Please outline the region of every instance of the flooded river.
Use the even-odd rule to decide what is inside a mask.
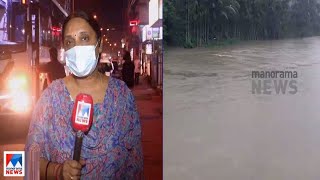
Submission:
[[[320,41],[320,37],[302,39],[273,41],[246,42],[228,47],[193,49],[189,50],[177,49],[166,49],[164,60],[164,179],[184,180],[189,179],[236,180],[320,180]],[[270,94],[252,94],[252,71],[297,71],[296,83],[297,91],[294,95],[289,93],[278,94],[274,91]]]

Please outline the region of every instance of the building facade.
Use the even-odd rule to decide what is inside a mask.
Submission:
[[[142,66],[141,70],[141,74],[149,77],[151,85],[154,87],[162,88],[163,72],[162,68],[163,66],[163,52],[162,48],[163,30],[162,21],[163,17],[162,13],[163,5],[163,0],[139,0],[134,3],[131,9],[134,12],[128,13],[132,16],[129,16],[129,34],[130,34],[128,46],[132,54],[137,54],[140,58]]]

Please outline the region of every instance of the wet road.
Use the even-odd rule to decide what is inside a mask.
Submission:
[[[14,178],[5,178],[3,175],[3,164],[4,166],[3,159],[3,155],[4,151],[23,151],[24,149],[24,144],[25,144],[29,126],[30,122],[30,115],[28,114],[1,114],[0,117],[0,180],[5,179],[14,179],[19,180],[24,178],[12,177]]]
[[[0,117],[0,146],[11,144],[11,145],[18,144],[23,144],[25,143],[28,132],[30,121],[30,114],[10,114],[4,115],[6,114],[1,114]]]
[[[194,49],[190,50],[170,49],[165,53],[164,78],[164,179],[200,179],[235,180],[320,180],[320,37],[302,39],[274,41],[248,42],[232,46],[213,49]],[[295,71],[299,74],[296,79],[298,92],[294,94],[279,94],[263,95],[252,94],[252,71],[276,71]]]

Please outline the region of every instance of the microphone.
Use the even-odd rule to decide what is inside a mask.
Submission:
[[[73,160],[79,161],[80,159],[82,143],[83,138],[84,134],[88,132],[92,124],[93,118],[93,100],[91,96],[87,94],[79,93],[76,97],[75,103],[73,108],[72,117],[72,126],[74,130],[76,133],[76,137],[74,149]]]

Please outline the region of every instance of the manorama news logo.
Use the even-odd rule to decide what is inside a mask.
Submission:
[[[79,102],[77,106],[77,112],[75,121],[77,124],[88,125],[89,123],[90,111],[91,105],[90,103],[80,102]]]
[[[279,95],[280,94],[296,94],[298,91],[297,81],[298,75],[297,71],[252,71],[252,94],[263,94],[268,95],[275,94]]]
[[[19,177],[25,176],[25,152],[23,151],[4,151],[4,176]]]

